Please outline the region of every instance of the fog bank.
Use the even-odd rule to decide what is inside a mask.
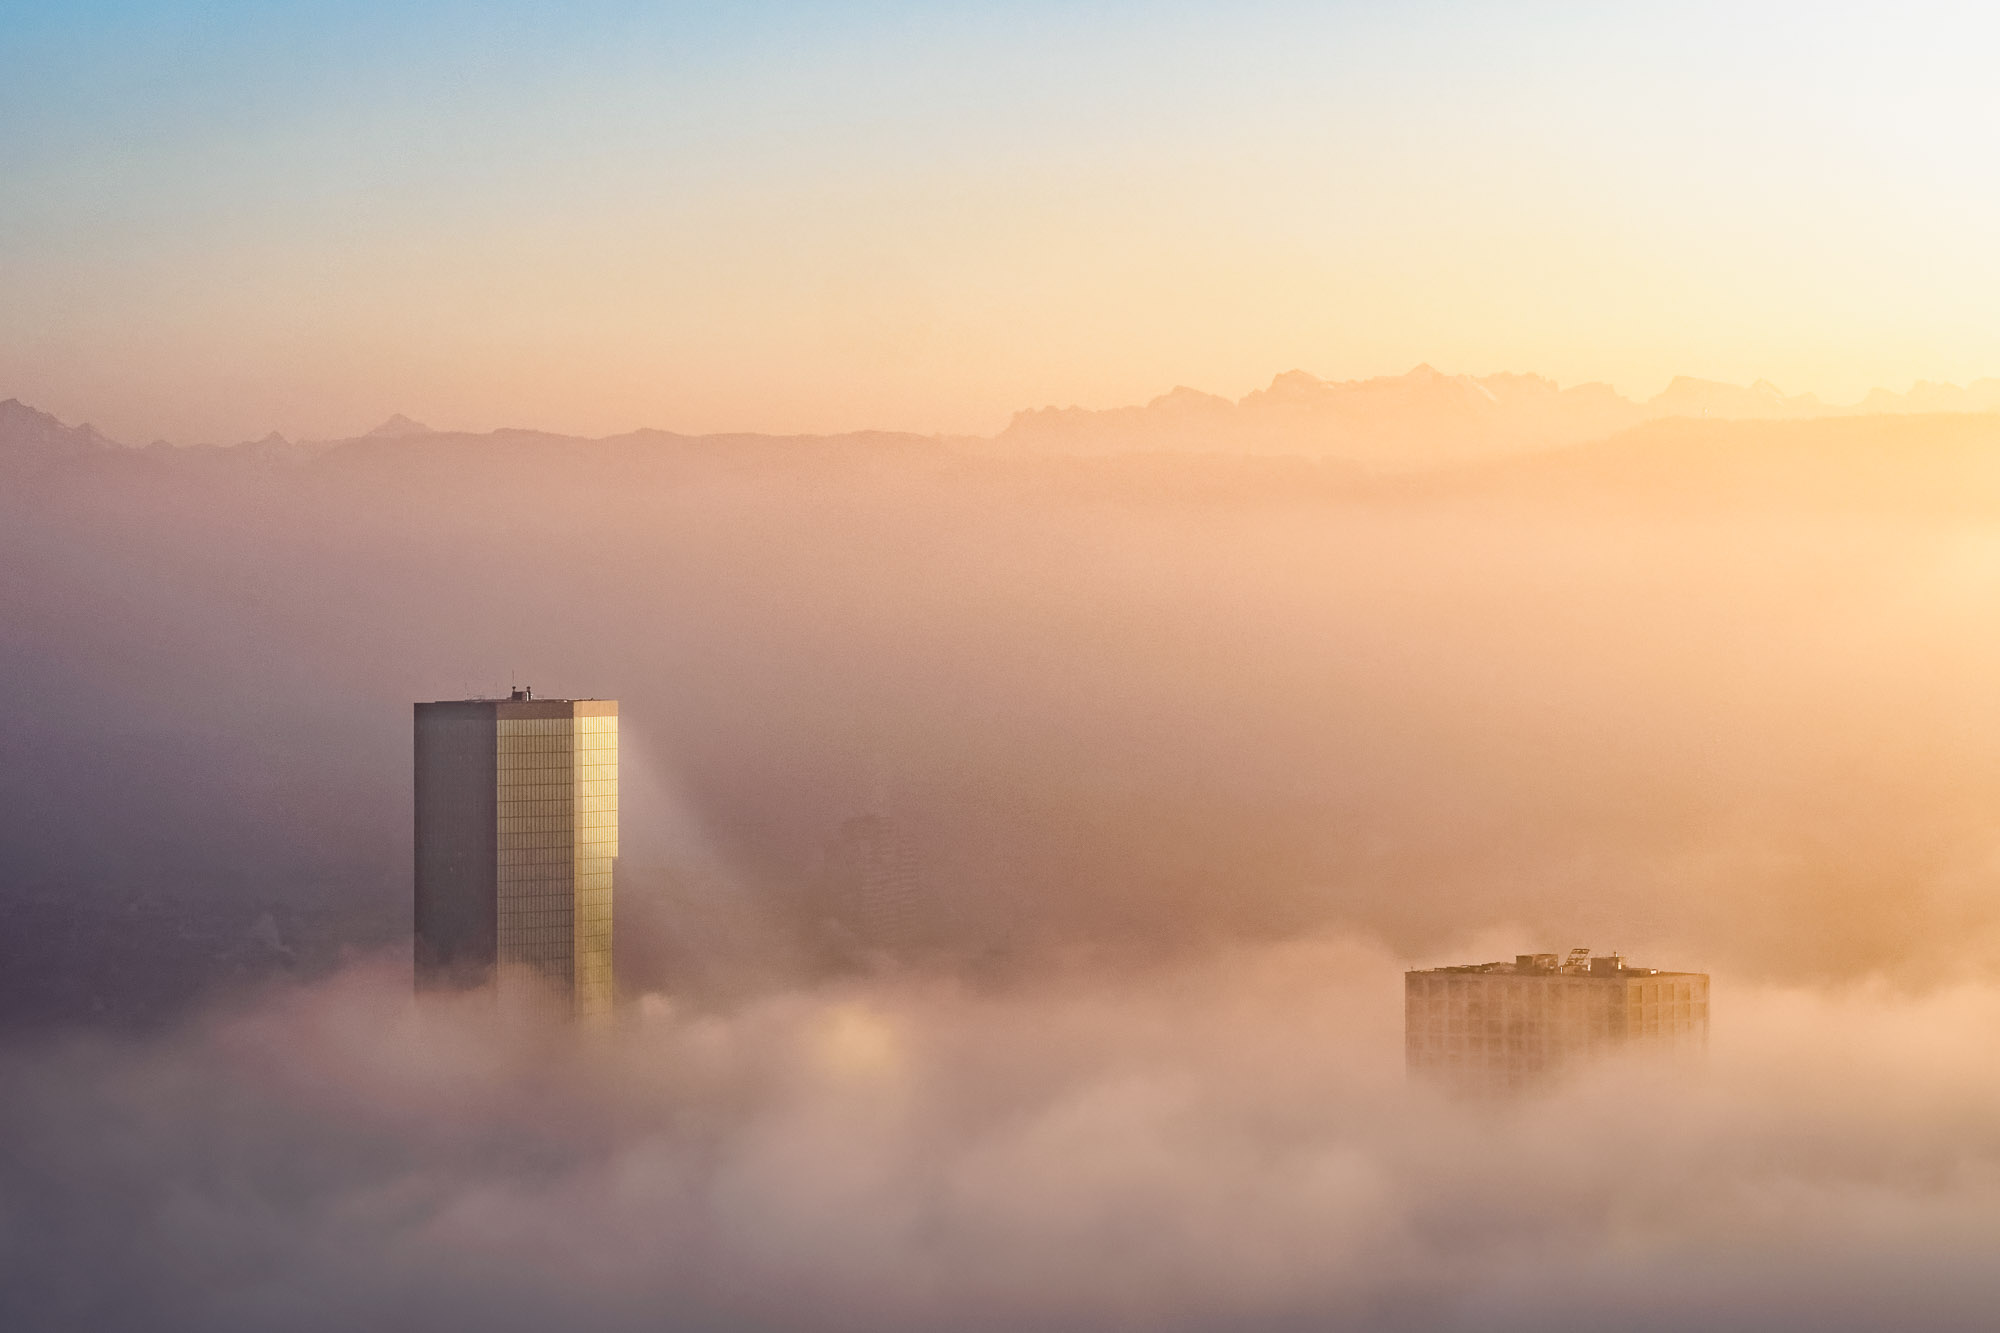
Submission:
[[[890,817],[917,846],[932,950],[951,969],[1005,973],[1081,950],[1112,966],[1331,928],[1362,930],[1412,961],[1453,961],[1463,939],[1504,925],[1515,948],[1621,947],[1651,963],[1776,979],[1894,977],[1914,988],[1992,973],[2000,796],[2000,644],[1988,613],[2000,585],[2000,447],[1993,418],[1937,416],[1810,422],[1662,422],[1604,443],[1497,466],[1386,480],[1299,459],[1135,455],[1098,459],[989,456],[902,437],[566,440],[524,433],[365,439],[305,459],[262,451],[123,451],[72,440],[14,456],[0,515],[0,651],[15,700],[0,781],[0,861],[14,914],[0,1012],[14,1027],[78,1021],[164,1022],[201,996],[276,974],[320,975],[352,951],[403,947],[408,933],[410,702],[528,683],[545,693],[620,697],[626,746],[621,964],[644,988],[752,990],[796,973],[798,922],[834,830],[861,812]]]
[[[0,1313],[12,1327],[245,1329],[424,1328],[1189,1328],[1976,1328],[1990,1317],[1992,1220],[2000,1214],[2000,1069],[1979,1054],[2000,1012],[2000,992],[1967,985],[1914,998],[1864,986],[1825,992],[1722,982],[1712,1060],[1694,1071],[1611,1066],[1552,1095],[1498,1107],[1438,1101],[1401,1080],[1397,961],[1373,944],[1317,936],[1119,976],[1064,969],[1025,989],[973,990],[945,980],[851,980],[700,1015],[655,998],[589,1042],[566,1030],[500,1031],[476,1002],[416,1010],[397,966],[360,968],[144,1039],[64,1038],[6,1053],[0,1119],[10,1145],[0,1206]]]

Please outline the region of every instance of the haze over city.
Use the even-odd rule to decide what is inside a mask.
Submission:
[[[0,9],[0,945],[0,1325],[25,1329],[1972,1329],[1989,1324],[2000,1223],[2000,342],[1993,21],[1968,7],[1032,6],[323,6],[127,5]],[[525,818],[566,868],[538,880],[545,969],[579,998],[530,1014],[439,984],[436,869],[521,851]],[[1543,1017],[1609,985],[1675,1058]],[[414,704],[487,728],[487,752],[439,750]],[[1505,1095],[1469,1095],[1428,1073],[1501,1066]],[[450,938],[508,966],[509,925]],[[506,873],[452,882],[506,914]],[[585,879],[603,952],[582,963]]]

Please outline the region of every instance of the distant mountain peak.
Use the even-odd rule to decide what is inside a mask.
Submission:
[[[431,427],[397,412],[379,425],[367,432],[366,438],[400,438],[435,434]]]
[[[1235,406],[1229,399],[1180,384],[1167,393],[1154,398],[1146,406],[1148,410],[1201,411],[1230,410]]]
[[[52,456],[93,452],[115,447],[115,443],[87,423],[73,427],[65,425],[56,417],[13,398],[0,402],[0,452],[18,455]]]
[[[58,419],[13,397],[0,402],[0,421],[23,423],[32,423],[38,426],[57,429],[66,429]]]

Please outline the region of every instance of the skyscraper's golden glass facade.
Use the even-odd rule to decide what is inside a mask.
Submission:
[[[612,1002],[613,869],[618,853],[618,722],[615,703],[601,713],[594,706],[580,703],[574,721],[574,940],[573,965],[575,1012],[586,1017],[610,1012]]]
[[[617,704],[602,700],[533,700],[523,690],[510,700],[477,700],[416,705],[416,957],[419,986],[496,983],[502,1000],[511,1005],[552,1005],[581,1017],[608,1014],[612,1005],[612,874],[617,852]]]

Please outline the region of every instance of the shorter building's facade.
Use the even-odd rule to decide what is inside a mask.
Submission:
[[[1594,1059],[1617,1053],[1691,1054],[1705,1051],[1709,1026],[1709,979],[1706,974],[1633,967],[1617,955],[1594,956],[1579,948],[1564,959],[1554,954],[1520,955],[1513,961],[1409,971],[1405,975],[1405,1037],[1407,1066],[1411,1074],[1466,1090],[1499,1090],[1531,1086]]]

